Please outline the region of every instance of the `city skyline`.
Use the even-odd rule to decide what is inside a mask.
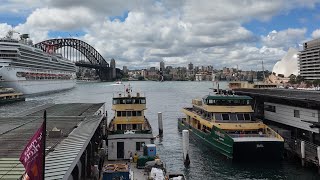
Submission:
[[[129,2],[125,1],[79,1],[75,2],[70,0],[49,0],[43,1],[33,0],[21,1],[5,0],[0,6],[0,37],[4,36],[11,29],[21,33],[29,33],[33,41],[37,42],[52,38],[63,37],[74,37],[87,42],[93,46],[107,59],[115,58],[118,67],[126,66],[130,69],[141,69],[151,67],[158,67],[160,62],[164,61],[167,66],[179,67],[184,66],[191,62],[196,66],[211,65],[215,68],[220,69],[224,67],[237,67],[244,70],[261,70],[262,59],[266,70],[272,70],[274,64],[284,56],[290,47],[301,50],[300,44],[307,41],[320,37],[320,28],[316,25],[320,23],[319,1],[245,1],[172,1],[161,0],[157,1],[138,0]]]

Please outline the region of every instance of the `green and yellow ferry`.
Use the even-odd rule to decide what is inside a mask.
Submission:
[[[178,126],[179,130],[186,129],[190,131],[190,135],[194,137],[198,141],[202,142],[229,158],[235,160],[247,160],[251,159],[255,160],[266,159],[272,159],[277,160],[282,159],[284,146],[284,139],[277,133],[258,119],[254,118],[251,104],[252,98],[248,96],[215,94],[213,95],[208,95],[200,99],[192,99],[192,107],[187,107],[182,109],[186,116],[185,118],[178,118]]]

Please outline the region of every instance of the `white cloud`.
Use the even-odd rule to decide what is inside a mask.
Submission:
[[[8,31],[13,29],[13,27],[12,26],[7,24],[8,23],[0,23],[0,38],[5,37],[7,35]]]
[[[320,38],[320,29],[317,29],[313,31],[312,34],[312,38],[317,39],[315,38]]]
[[[270,47],[275,47],[288,49],[290,47],[298,47],[298,44],[305,40],[305,35],[307,30],[306,28],[298,29],[299,28],[295,29],[290,28],[288,29],[277,32],[276,30],[271,31],[267,36],[263,36],[261,37],[262,41],[263,44]]]
[[[33,28],[47,30],[70,30],[74,29],[81,28],[88,26],[97,19],[96,18],[92,13],[91,11],[86,8],[81,7],[77,7],[75,8],[68,9],[64,10],[55,8],[45,8],[37,9],[31,13],[29,17],[27,19],[26,24],[33,27]]]
[[[186,66],[190,61],[197,65],[211,65],[215,67],[232,66],[236,64],[245,69],[258,69],[262,60],[270,70],[273,64],[285,54],[287,49],[305,40],[306,28],[294,29],[290,28],[278,31],[273,31],[266,35],[258,37],[242,25],[254,19],[262,21],[268,20],[274,16],[301,7],[313,8],[316,2],[312,0],[304,2],[298,0],[290,1],[285,0],[273,1],[257,1],[253,0],[245,1],[217,0],[213,1],[197,0],[179,0],[175,1],[167,0],[154,1],[146,0],[134,0],[130,1],[122,0],[114,1],[108,0],[104,1],[98,0],[78,0],[75,4],[74,0],[46,0],[39,3],[35,0],[28,0],[31,5],[31,11],[25,23],[19,25],[13,29],[26,33],[30,33],[34,41],[38,42],[47,39],[49,30],[59,31],[80,30],[86,33],[80,38],[92,45],[107,59],[115,58],[119,66],[126,65],[130,68],[137,67],[142,68],[153,65],[157,65],[159,61],[165,60],[167,65]],[[23,9],[19,2],[26,6],[27,1],[13,0],[10,4],[11,8]],[[113,16],[121,16],[128,11],[128,17],[122,22],[118,20],[109,20]],[[9,24],[1,26],[8,28]],[[319,33],[315,30],[314,34]]]

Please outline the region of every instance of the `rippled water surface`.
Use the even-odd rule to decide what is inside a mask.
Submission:
[[[177,118],[183,116],[181,112],[181,108],[190,105],[193,98],[207,95],[213,85],[212,82],[164,82],[139,81],[130,83],[134,91],[142,92],[147,98],[147,109],[146,114],[154,130],[155,136],[158,132],[157,125],[157,112],[163,112],[164,138],[156,141],[159,155],[166,163],[168,170],[173,172],[180,171],[184,172],[188,179],[197,180],[205,180],[213,179],[217,180],[224,179],[274,179],[315,179],[319,180],[320,177],[315,170],[306,169],[301,167],[300,164],[294,161],[284,160],[282,162],[272,163],[261,162],[257,163],[234,163],[199,143],[192,140],[190,142],[190,155],[191,163],[189,168],[184,168],[182,157],[182,138],[177,129]],[[114,83],[78,83],[74,89],[58,93],[32,97],[27,98],[25,102],[20,102],[0,107],[0,116],[7,116],[38,106],[48,103],[98,103],[105,102],[109,115],[109,120],[113,115],[111,108],[111,101],[113,96],[117,91],[124,90],[124,85],[111,85]],[[225,88],[227,83],[221,82],[220,87]],[[124,82],[126,86],[130,82]]]

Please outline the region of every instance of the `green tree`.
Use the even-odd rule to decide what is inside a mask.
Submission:
[[[304,81],[304,78],[302,76],[298,75],[296,78],[296,83],[300,84],[300,83]]]
[[[314,86],[319,86],[320,84],[320,79],[316,79],[318,80],[314,80],[313,83]]]
[[[289,83],[292,84],[296,84],[297,83],[296,80],[297,77],[293,74],[292,74],[288,77],[290,78]]]
[[[139,76],[138,79],[140,81],[145,80],[143,76]]]

